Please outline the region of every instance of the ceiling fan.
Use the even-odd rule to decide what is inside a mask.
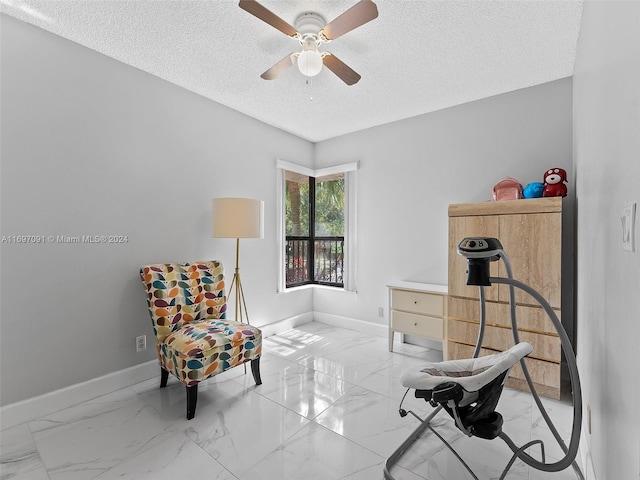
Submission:
[[[239,0],[239,7],[289,36],[299,41],[302,47],[301,51],[289,54],[261,75],[262,79],[271,80],[277,78],[288,68],[297,62],[298,68],[302,74],[311,77],[320,73],[323,65],[325,66],[349,86],[358,82],[361,76],[330,52],[319,52],[318,48],[321,44],[329,42],[378,17],[377,5],[372,0],[362,0],[344,12],[328,24],[319,14],[311,12],[304,13],[296,19],[294,27],[256,1],[252,0]]]

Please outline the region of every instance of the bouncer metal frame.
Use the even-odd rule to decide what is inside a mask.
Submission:
[[[573,426],[568,448],[550,418],[535,389],[524,358],[520,360],[526,382],[538,408],[555,439],[565,455],[562,459],[552,463],[546,463],[544,441],[535,439],[518,447],[506,433],[501,432],[499,436],[508,446],[514,452],[498,480],[503,480],[518,457],[526,464],[541,471],[552,472],[560,471],[572,466],[579,480],[585,479],[575,459],[577,454],[581,432],[582,420],[582,394],[575,354],[566,331],[550,305],[538,292],[526,284],[514,279],[510,261],[504,249],[500,248],[491,252],[492,256],[491,260],[503,259],[508,277],[489,277],[489,284],[506,284],[509,288],[509,301],[512,333],[515,344],[520,343],[517,326],[515,295],[516,287],[531,295],[543,308],[556,329],[561,342],[561,346],[567,362],[572,390],[573,412]],[[443,408],[440,404],[426,417],[422,418],[412,411],[405,411],[402,407],[404,396],[400,403],[399,414],[404,417],[409,413],[419,420],[420,424],[412,433],[391,455],[385,462],[384,473],[384,480],[395,480],[391,473],[391,469],[405,453],[427,429],[438,437],[456,457],[475,480],[479,480],[470,467],[446,440],[431,426],[431,421]],[[477,358],[481,350],[486,323],[486,305],[484,288],[481,284],[479,288],[480,304],[480,327],[473,358]],[[540,445],[541,460],[537,460],[525,451],[535,445]],[[410,387],[405,394],[409,393]]]

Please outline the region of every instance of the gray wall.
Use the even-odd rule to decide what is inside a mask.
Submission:
[[[328,140],[316,145],[316,169],[326,166],[337,160],[361,162],[358,177],[358,296],[325,289],[314,291],[314,311],[385,324],[387,319],[377,317],[377,307],[388,305],[387,283],[400,280],[447,284],[448,204],[485,201],[492,199],[492,186],[508,175],[524,184],[541,180],[548,167],[564,167],[572,176],[572,79],[558,81],[501,95]],[[567,214],[571,216],[574,188],[569,184],[570,197],[564,200]]]
[[[624,206],[640,200],[640,34],[640,2],[587,2],[584,7],[574,79],[574,148],[577,194],[578,261],[577,268],[578,359],[583,382],[585,405],[590,404],[592,409],[592,435],[586,435],[597,479],[640,479],[640,410],[637,403],[640,396],[640,367],[636,359],[640,338],[640,250],[637,242],[635,254],[621,250],[621,214]]]
[[[5,405],[154,359],[152,330],[138,273],[139,266],[146,263],[218,258],[224,262],[228,273],[233,271],[235,241],[211,238],[211,199],[218,196],[249,196],[265,200],[265,240],[246,240],[241,245],[243,278],[253,324],[261,325],[311,311],[311,291],[277,296],[275,219],[276,179],[275,159],[279,157],[308,166],[312,165],[313,145],[159,79],[32,26],[2,15],[1,154],[1,235],[127,235],[127,244],[1,244],[1,405]],[[150,349],[136,354],[134,338],[147,333]]]

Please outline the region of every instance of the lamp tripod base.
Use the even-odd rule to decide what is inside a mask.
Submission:
[[[240,276],[239,265],[239,237],[236,240],[236,259],[234,275],[228,292],[228,296],[230,298],[235,286],[235,322],[250,324],[245,298]],[[247,373],[246,362],[244,365],[244,372]]]
[[[240,278],[239,268],[236,268],[230,288],[228,296],[230,297],[235,288],[235,321],[237,322],[250,324],[247,310],[243,287]]]

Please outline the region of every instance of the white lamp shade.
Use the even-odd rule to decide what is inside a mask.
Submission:
[[[238,198],[218,198],[213,199],[212,224],[213,225],[212,236],[216,238],[264,238],[264,228],[263,224],[264,210],[264,202],[256,199]]]
[[[299,53],[297,62],[298,68],[301,73],[306,76],[312,77],[318,75],[322,69],[323,63],[322,57],[320,53],[316,50],[310,49],[306,49]]]

